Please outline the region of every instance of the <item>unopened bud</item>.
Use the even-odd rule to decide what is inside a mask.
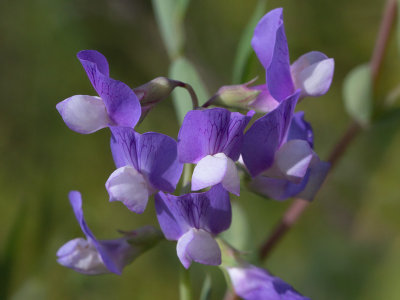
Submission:
[[[254,82],[254,80],[244,84],[225,86],[221,87],[218,91],[214,96],[214,100],[213,102],[221,104],[225,106],[232,107],[237,107],[246,108],[248,105],[248,103],[257,98],[261,91],[248,86]]]
[[[142,106],[145,105],[154,104],[163,100],[169,96],[175,87],[180,85],[179,81],[172,80],[165,77],[158,77],[138,87],[133,89],[139,100]]]

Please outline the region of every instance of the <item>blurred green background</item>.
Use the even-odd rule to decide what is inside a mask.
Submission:
[[[116,228],[128,230],[147,224],[157,224],[152,203],[143,215],[134,215],[119,203],[109,203],[104,184],[114,167],[109,148],[109,133],[106,129],[90,135],[79,135],[66,127],[54,107],[59,101],[76,94],[95,94],[75,55],[81,49],[97,49],[109,59],[111,76],[135,87],[158,76],[168,76],[169,61],[156,24],[150,0],[1,0],[0,5],[0,158],[0,294],[10,299],[178,299],[178,262],[175,251],[175,243],[164,242],[127,267],[122,275],[85,276],[57,265],[55,254],[58,248],[68,240],[82,235],[68,202],[67,194],[70,189],[81,190],[86,221],[98,238],[117,238]],[[278,246],[264,266],[312,299],[400,299],[400,203],[399,180],[400,118],[394,116],[362,133],[336,168],[312,205],[300,221]],[[347,126],[349,119],[343,108],[341,90],[344,76],[355,66],[370,59],[383,9],[383,1],[363,0],[320,0],[286,1],[270,0],[267,9],[284,6],[285,26],[292,60],[310,50],[320,50],[336,60],[335,76],[330,92],[321,98],[304,100],[297,109],[306,110],[306,118],[313,124],[317,151],[324,159]],[[233,62],[238,41],[256,5],[257,0],[193,1],[189,7],[185,21],[186,39],[186,56],[196,65],[211,95],[221,86],[231,83]],[[239,200],[249,218],[253,244],[259,245],[291,201],[276,203],[251,194],[242,187],[242,195]],[[176,137],[178,129],[170,99],[157,106],[139,128],[139,132],[158,131]],[[400,57],[396,42],[392,39],[378,86],[377,100],[383,101],[384,96],[400,82]],[[218,269],[194,264],[191,273],[197,294],[206,273],[211,274],[213,281],[213,299],[221,299],[225,289],[223,276]],[[249,78],[264,74],[254,56]]]

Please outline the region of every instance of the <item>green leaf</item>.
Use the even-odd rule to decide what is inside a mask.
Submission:
[[[179,288],[180,300],[193,300],[192,286],[191,284],[190,275],[190,271],[182,266],[180,266],[180,275]]]
[[[189,84],[192,86],[198,97],[199,101],[199,105],[201,105],[209,98],[208,93],[200,77],[200,76],[191,62],[185,58],[179,58],[176,60],[174,60],[170,67],[169,73],[169,77],[172,79],[179,80]],[[185,89],[175,89],[172,94],[176,113],[180,124],[182,123],[184,117],[188,111],[192,109],[192,104],[190,96]]]
[[[211,298],[211,290],[212,286],[211,277],[209,274],[207,274],[204,280],[199,300],[210,300]]]
[[[181,55],[184,43],[184,27],[183,23],[185,14],[190,0],[152,0],[153,7],[158,26],[161,34],[169,56],[171,60],[175,59]]]
[[[350,116],[355,120],[362,125],[367,125],[370,121],[372,116],[373,106],[373,101],[372,80],[370,68],[369,64],[363,64],[353,69],[346,77],[344,81],[343,88],[343,95],[345,107]]]
[[[251,244],[250,238],[251,236],[250,231],[250,227],[248,222],[247,217],[244,211],[237,201],[232,201],[232,223],[229,229],[221,234],[219,235],[232,246],[238,250],[243,251],[247,251],[252,249]]]
[[[248,23],[243,32],[237,48],[236,56],[234,60],[233,77],[232,79],[234,84],[242,83],[245,79],[245,71],[249,61],[252,51],[251,44],[251,40],[253,36],[254,29],[261,18],[265,13],[267,1],[265,0],[259,0],[251,18]]]

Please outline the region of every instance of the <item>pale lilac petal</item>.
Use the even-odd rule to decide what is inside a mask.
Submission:
[[[213,108],[211,109],[189,111],[186,115],[178,135],[178,155],[180,162],[187,163],[197,163],[199,160],[207,155],[213,155],[222,152],[235,161],[239,158],[240,150],[243,137],[243,131],[254,114],[251,110],[246,116],[236,112],[233,113],[223,108]]]
[[[229,228],[231,221],[231,207],[229,197],[229,193],[220,185],[216,185],[206,192],[202,193],[193,193],[180,196],[176,196],[160,192],[155,197],[155,203],[158,221],[163,232],[167,239],[172,240],[177,240],[186,232],[191,228],[203,229],[215,235]]]
[[[106,188],[110,196],[110,201],[120,201],[130,210],[136,213],[143,213],[147,205],[148,200],[150,193],[148,185],[143,175],[134,168],[130,166],[125,166],[118,169],[112,173],[106,183]]]
[[[329,171],[330,167],[330,163],[321,161],[317,157],[310,167],[310,173],[308,181],[306,187],[296,196],[309,201],[312,201],[320,188],[326,177]]]
[[[286,139],[290,123],[291,123],[293,112],[299,96],[299,92],[297,92],[283,101],[281,103],[276,109],[256,121],[246,133],[243,140],[242,153],[243,160],[250,174],[254,177],[271,167],[274,161],[275,153]]]
[[[139,101],[132,89],[122,82],[113,79],[109,77],[108,66],[106,59],[101,53],[93,50],[85,50],[78,53],[77,56],[85,70],[93,86],[101,98],[103,100],[109,116],[112,121],[119,126],[134,127],[140,119],[141,109]]]
[[[250,265],[245,265],[238,267],[232,267],[226,268],[230,277],[234,289],[237,295],[246,300],[309,300],[309,298],[303,296],[295,290],[288,284],[281,279],[270,274],[266,270]]]
[[[234,162],[228,157],[223,153],[219,153],[214,155],[208,155],[200,160],[197,164],[194,170],[192,178],[192,190],[195,191],[221,183],[225,189],[234,194],[239,195],[240,191],[240,181],[236,166]]]
[[[334,60],[320,52],[314,51],[305,54],[302,56],[292,64],[291,69],[292,76],[295,83],[296,88],[301,89],[302,91],[301,97],[311,96],[316,97],[323,95],[328,91],[332,81],[334,70]]]
[[[208,265],[221,265],[221,252],[219,247],[217,243],[210,233],[203,230],[191,229],[180,237],[177,244],[177,253],[180,260],[183,265],[186,269],[190,266],[192,261]]]
[[[111,120],[109,118],[103,101],[98,97],[83,95],[76,95],[62,101],[56,105],[56,107],[66,124],[71,130],[84,134],[89,134],[105,127],[111,124]]]
[[[300,111],[302,112],[298,112],[294,113],[291,124],[289,129],[288,134],[287,140],[299,139],[308,141],[311,147],[313,148],[313,131],[311,126],[304,118],[304,112]]]
[[[296,183],[300,183],[306,173],[315,154],[307,141],[303,140],[291,140],[286,143],[276,152],[274,164],[276,164],[276,168],[280,171],[284,178],[288,180]]]
[[[248,106],[260,112],[264,112],[267,113],[272,111],[278,106],[280,102],[274,99],[269,92],[266,84],[262,85],[252,87],[252,89],[259,90],[260,92],[256,99],[250,102],[249,102]]]
[[[57,262],[63,266],[73,269],[78,272],[89,275],[92,275],[108,273],[110,272],[104,264],[102,259],[94,244],[82,238],[77,238],[70,241],[63,245],[57,252]]]
[[[175,140],[163,134],[150,132],[141,135],[135,132],[132,128],[112,127],[111,149],[116,166],[120,167],[128,165],[132,166],[146,177],[147,180],[151,185],[153,189],[170,192],[174,191],[182,173],[183,164],[178,161],[177,154],[177,144]]]

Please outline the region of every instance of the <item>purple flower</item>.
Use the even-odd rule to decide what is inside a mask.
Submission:
[[[82,208],[82,201],[81,194],[77,191],[70,191],[69,198],[75,215],[86,238],[77,238],[70,241],[63,245],[57,252],[57,261],[62,265],[84,274],[93,275],[113,272],[116,274],[121,274],[123,268],[148,248],[157,242],[159,238],[155,232],[146,228],[143,232],[139,232],[141,239],[134,247],[129,242],[129,234],[122,238],[111,240],[97,240],[87,225],[84,218]],[[135,237],[138,237],[138,232],[134,232]]]
[[[85,50],[79,52],[77,56],[85,70],[94,88],[99,96],[75,95],[57,104],[56,108],[69,128],[79,133],[88,134],[108,126],[117,126],[134,127],[139,120],[141,113],[141,107],[138,99],[134,92],[125,84],[109,77],[109,67],[106,58],[99,52],[92,50]]]
[[[313,136],[312,129],[309,123],[305,121],[303,112],[293,113],[300,92],[298,92],[282,101],[276,109],[257,120],[244,136],[242,154],[243,161],[253,180],[248,184],[252,190],[277,200],[284,200],[295,195],[302,196],[311,201],[325,177],[329,168],[329,163],[321,162],[313,149]]]
[[[223,187],[232,193],[239,195],[240,191],[240,182],[235,164],[239,157],[241,148],[244,130],[254,113],[252,110],[245,116],[236,112],[231,112],[222,108],[215,108],[211,109],[189,111],[185,117],[178,136],[178,153],[179,161],[183,163],[192,163],[197,164],[194,170],[192,178],[192,190],[196,191],[211,186],[221,183]]]
[[[106,183],[106,187],[110,197],[110,201],[120,201],[124,203],[128,209],[137,213],[142,213],[147,205],[148,197],[159,190],[172,193],[174,191],[182,173],[183,165],[177,160],[177,144],[175,140],[165,135],[153,132],[149,132],[141,135],[133,130],[135,129],[124,127],[111,127],[112,136],[111,141],[111,147],[113,156],[117,169],[110,176]]]
[[[202,193],[193,193],[180,196],[174,196],[160,192],[155,197],[155,204],[157,216],[160,226],[165,236],[169,240],[177,240],[177,254],[182,264],[186,269],[190,266],[192,261],[209,265],[217,265],[221,264],[221,252],[214,236],[228,229],[231,223],[231,206],[229,198],[229,193],[220,185],[216,185],[206,192]]]
[[[295,290],[288,284],[281,279],[270,274],[266,270],[247,264],[237,267],[228,267],[226,268],[230,277],[234,289],[237,295],[246,300],[309,300],[310,298],[303,296]]]
[[[301,89],[300,98],[308,96],[316,97],[325,94],[328,90],[331,84],[334,70],[334,60],[321,52],[313,51],[305,54],[299,58],[290,66],[289,52],[283,22],[282,8],[277,8],[266,14],[259,22],[255,29],[252,41],[252,46],[258,57],[266,72],[266,84],[254,88],[262,91],[255,100],[249,103],[249,106],[261,111],[269,112],[278,106],[280,102],[294,93],[296,89]]]

